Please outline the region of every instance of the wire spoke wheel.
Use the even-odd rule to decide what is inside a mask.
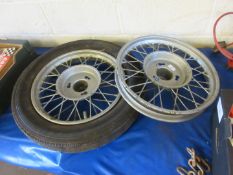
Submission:
[[[137,118],[138,114],[121,96],[115,81],[116,57],[120,50],[120,46],[110,42],[98,40],[79,40],[60,45],[43,54],[36,59],[25,69],[16,82],[12,96],[12,110],[15,121],[24,134],[39,144],[50,149],[68,153],[88,151],[102,146],[114,140],[126,131],[134,123]],[[137,79],[130,79],[130,83],[134,84]]]
[[[209,60],[196,49],[191,46],[177,40],[171,38],[156,36],[149,36],[137,39],[127,44],[123,47],[118,55],[117,62],[117,73],[116,80],[119,90],[126,101],[133,107],[140,112],[153,118],[164,121],[177,122],[187,120],[197,115],[211,104],[217,96],[219,91],[219,79],[217,73]],[[129,83],[132,78],[136,78],[142,80],[134,83],[136,84]]]
[[[64,125],[84,123],[90,121],[99,117],[110,110],[118,101],[120,96],[114,79],[115,59],[111,56],[103,52],[92,50],[82,50],[80,51],[73,51],[56,58],[45,66],[37,75],[33,83],[31,91],[31,97],[33,105],[36,110],[41,116],[50,121],[55,123]]]

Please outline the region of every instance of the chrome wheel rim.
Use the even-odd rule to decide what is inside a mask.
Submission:
[[[114,58],[110,55],[101,51],[91,50],[80,50],[78,51],[74,51],[67,53],[55,58],[42,68],[33,82],[31,90],[31,98],[33,106],[40,116],[49,121],[57,124],[66,125],[71,125],[89,122],[102,116],[116,105],[120,97],[116,84],[114,76],[116,63]]]
[[[208,59],[196,49],[189,45],[175,39],[161,36],[149,36],[145,37],[139,38],[125,45],[118,54],[117,61],[117,72],[116,81],[120,92],[123,97],[133,108],[146,115],[153,118],[164,121],[177,122],[187,120],[194,117],[206,108],[213,103],[219,92],[219,79],[215,69]],[[135,81],[135,84],[128,84],[128,81],[132,78],[144,79],[140,82]]]

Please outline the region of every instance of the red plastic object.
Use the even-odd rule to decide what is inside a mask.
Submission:
[[[233,60],[228,59],[228,63],[227,63],[229,68],[233,68]]]
[[[228,116],[231,118],[233,118],[233,104],[229,112]]]
[[[215,44],[218,49],[224,56],[228,58],[228,67],[233,69],[233,53],[232,53],[224,48],[221,47],[217,39],[216,33],[216,29],[219,21],[224,17],[228,15],[233,15],[233,12],[228,12],[223,14],[222,14],[215,22],[213,30],[213,35]],[[227,44],[227,46],[233,45],[233,41],[232,43]]]

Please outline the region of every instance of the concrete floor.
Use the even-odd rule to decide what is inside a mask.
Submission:
[[[0,175],[53,175],[53,174],[45,172],[29,169],[24,168],[11,165],[8,164],[3,162],[0,162]]]

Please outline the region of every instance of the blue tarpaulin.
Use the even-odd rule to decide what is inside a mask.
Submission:
[[[121,175],[173,175],[177,175],[176,168],[179,165],[187,167],[187,161],[189,156],[185,149],[188,147],[194,148],[200,156],[207,158],[211,163],[211,120],[214,104],[198,117],[190,121],[179,123],[169,123],[157,121],[141,115],[132,127],[125,133],[114,141],[98,149],[86,152],[73,154],[66,154],[46,149],[40,146],[29,139],[19,130],[14,121],[10,109],[5,112],[0,118],[0,160],[13,164],[29,168],[48,171],[55,174],[88,175],[112,174]],[[221,83],[221,88],[233,88],[233,72],[226,68],[226,59],[220,54],[213,53],[211,49],[200,49],[213,63],[218,71]],[[47,49],[36,49],[40,54]]]

